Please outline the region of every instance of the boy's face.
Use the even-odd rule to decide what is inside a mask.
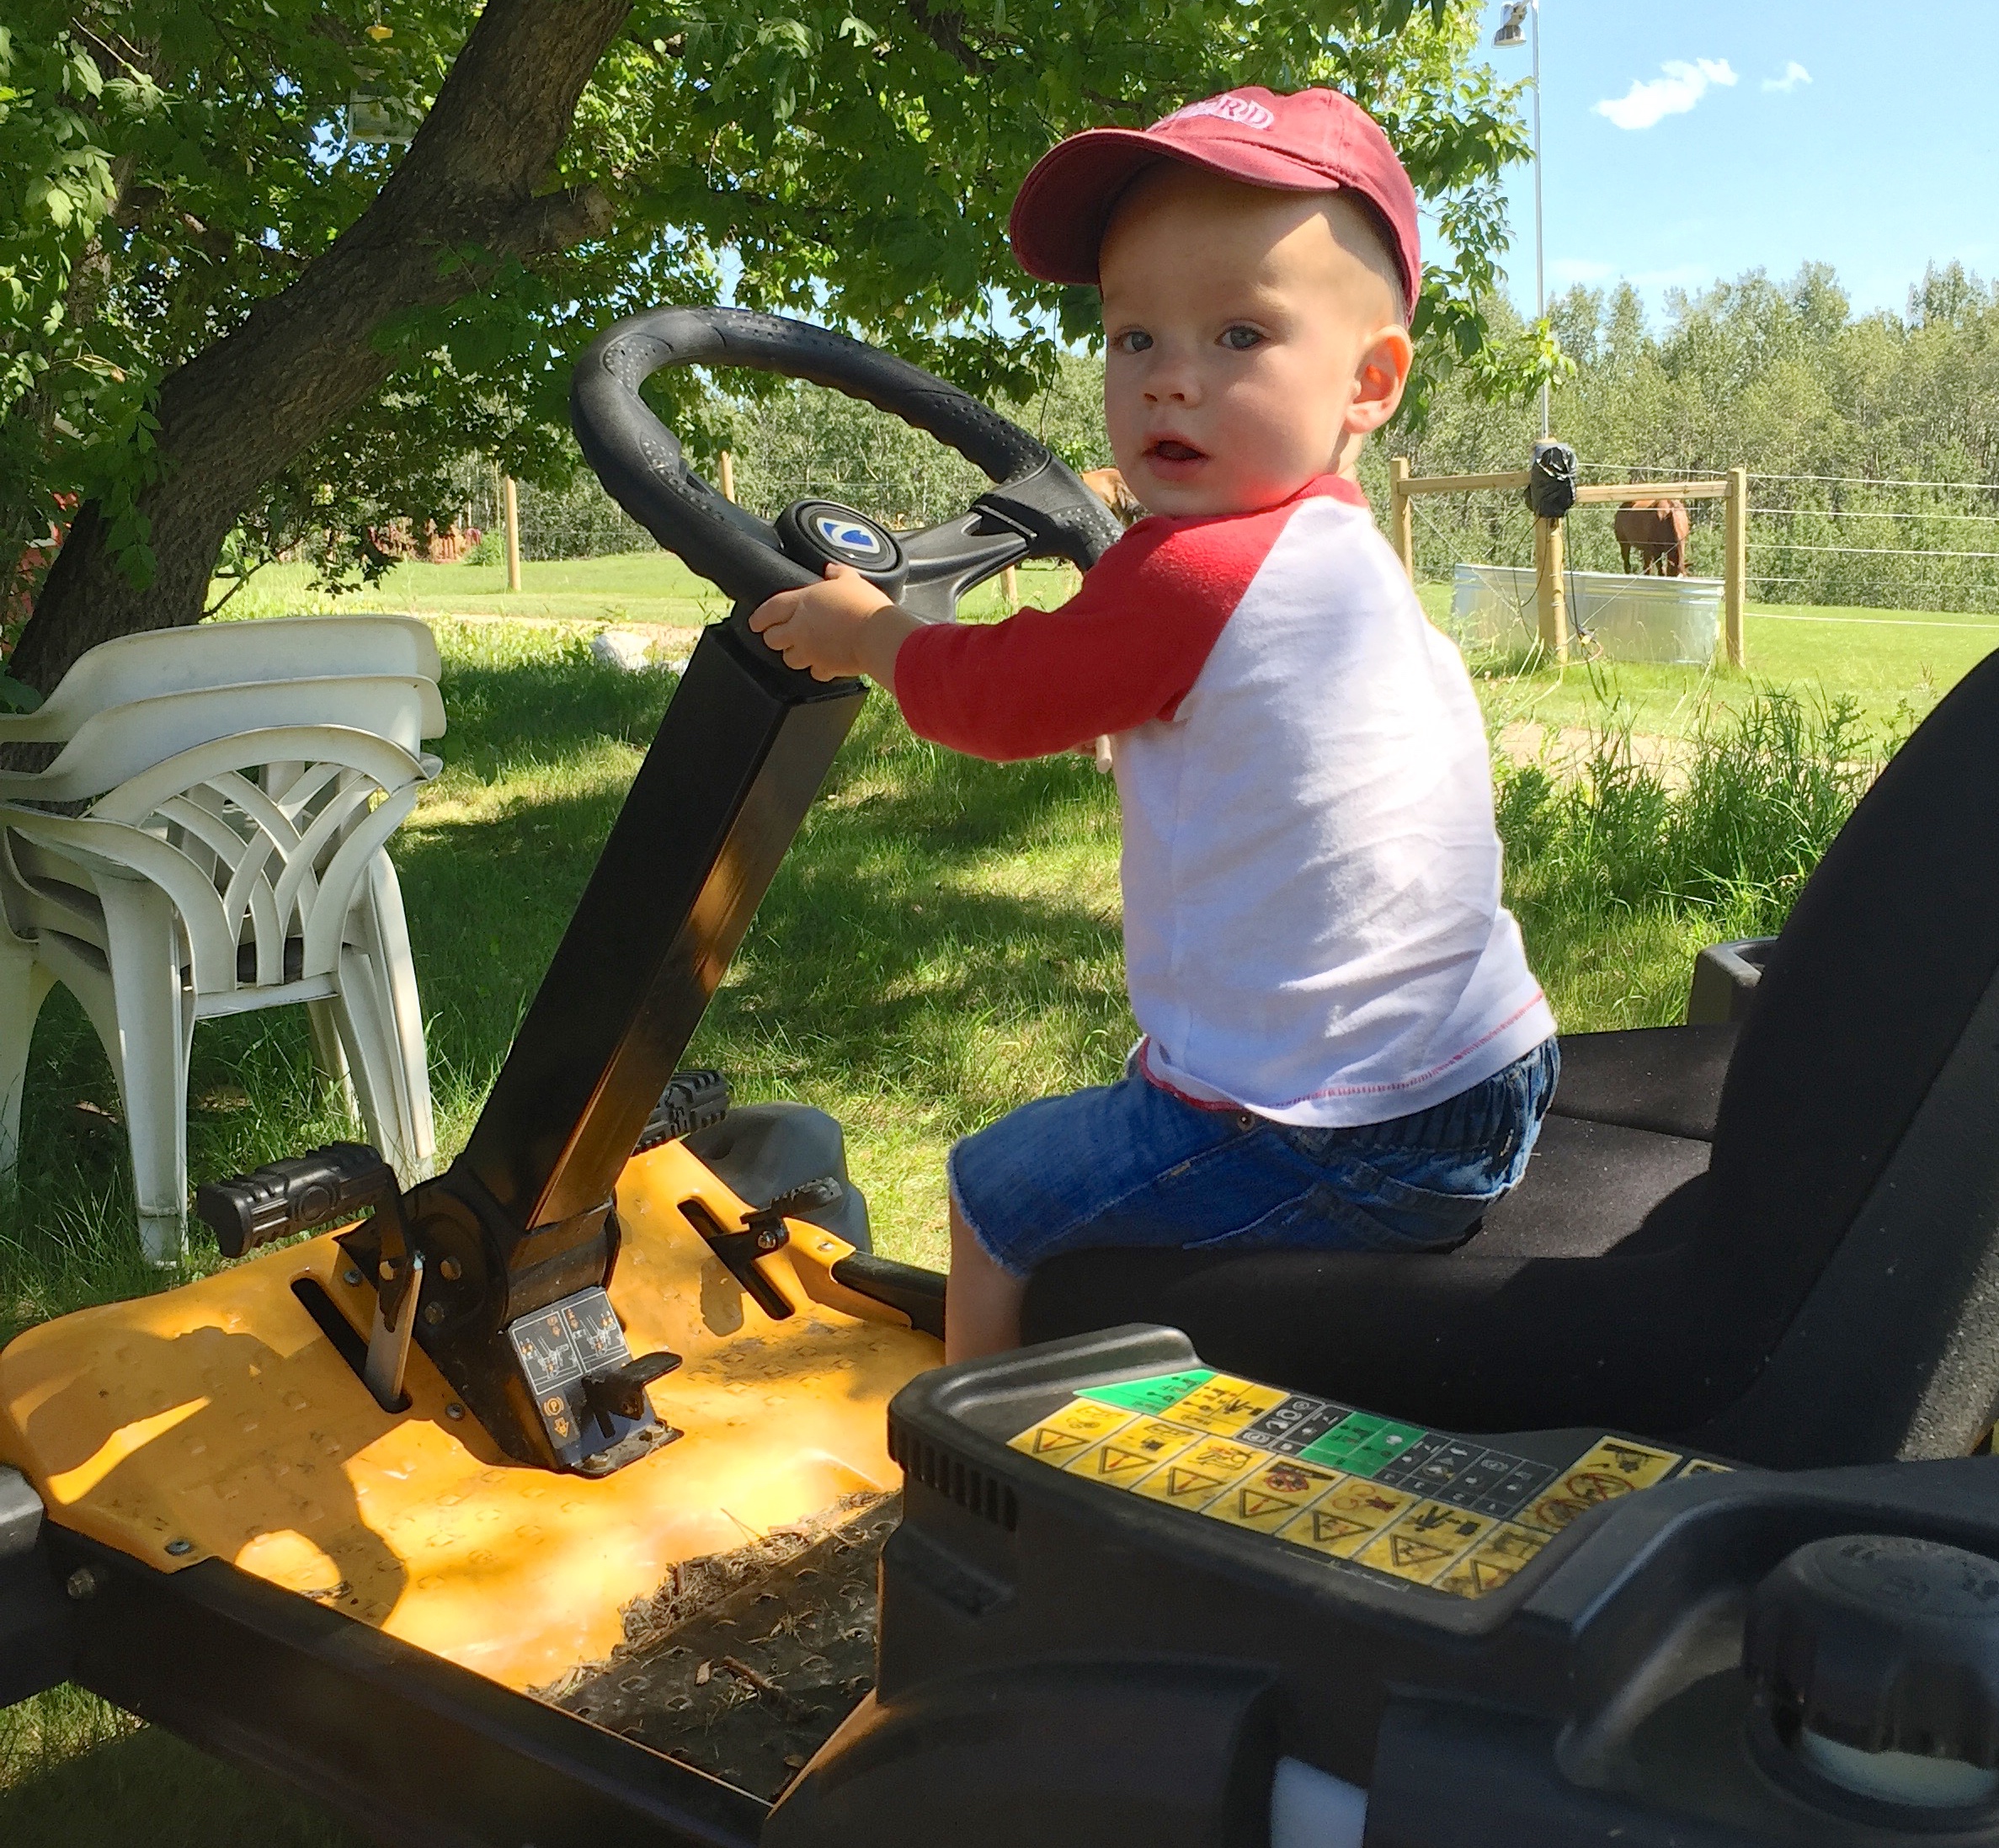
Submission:
[[[1175,162],[1163,162],[1138,178],[1116,210],[1099,253],[1106,353],[1106,414],[1114,458],[1128,486],[1152,513],[1173,515],[1233,514],[1276,505],[1322,473],[1350,471],[1366,434],[1392,415],[1408,372],[1410,343],[1398,317],[1392,271],[1359,206],[1335,194],[1291,194],[1248,186]]]

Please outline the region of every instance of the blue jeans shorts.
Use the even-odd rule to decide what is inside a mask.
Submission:
[[[1243,1110],[1196,1106],[1130,1070],[1117,1084],[1032,1101],[953,1146],[947,1164],[952,1202],[986,1253],[1005,1272],[1021,1277],[1062,1253],[1101,1247],[1186,1248],[1246,1252],[1278,1249],[1410,1253],[1449,1249],[1521,1179],[1559,1074],[1559,1046],[1553,1037],[1487,1079],[1431,1108],[1387,1121],[1339,1129],[1290,1126]]]

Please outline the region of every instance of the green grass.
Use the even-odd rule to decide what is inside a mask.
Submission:
[[[1121,983],[1115,790],[1077,757],[1002,768],[952,756],[914,738],[880,696],[872,698],[712,1006],[690,1057],[727,1068],[740,1097],[797,1096],[840,1116],[886,1253],[933,1265],[944,1260],[942,1155],[953,1137],[1036,1094],[1111,1077],[1133,1034]],[[1759,695],[1755,679],[1597,685],[1581,671],[1482,685],[1495,723],[1529,692],[1565,723],[1611,724],[1579,777],[1502,766],[1500,814],[1509,850],[1509,895],[1565,1029],[1651,1024],[1678,1016],[1692,953],[1705,940],[1772,925],[1866,775],[1868,722],[1916,662],[1880,629],[1826,626],[1863,639],[1831,661],[1815,702]],[[557,626],[441,621],[447,765],[395,843],[424,998],[444,1154],[460,1145],[574,903],[674,681],[664,668],[627,675],[589,658],[586,626],[685,605],[670,560],[527,568]],[[352,1840],[314,1808],[221,1767],[71,1689],[0,1712],[0,1840],[16,1848],[86,1843],[173,1848],[253,1838],[267,1848],[315,1848]],[[115,1098],[102,1055],[77,1009],[58,992],[37,1029],[17,1188],[0,1202],[0,1339],[48,1315],[157,1286],[137,1263]],[[312,1073],[301,1009],[205,1024],[195,1040],[189,1145],[195,1178],[237,1171],[352,1130]],[[451,588],[477,567],[408,567],[390,583],[385,607],[466,606]],[[1626,748],[1623,722],[1695,738],[1671,785]],[[305,606],[259,578],[231,613]],[[1927,652],[1938,691],[1969,659]],[[221,1261],[202,1244],[192,1268]],[[572,588],[538,578],[570,571]]]
[[[1999,623],[1988,615],[1883,609],[1751,604],[1746,615],[1744,669],[1578,662],[1560,669],[1495,660],[1480,664],[1477,671],[1489,714],[1500,723],[1529,722],[1559,728],[1593,727],[1613,707],[1640,734],[1690,738],[1716,714],[1740,711],[1769,685],[1804,688],[1852,699],[1859,718],[1879,733],[1906,732],[1975,663],[1999,645]],[[1421,599],[1434,620],[1449,610],[1451,586],[1439,583],[1420,587]]]
[[[378,583],[333,597],[314,587],[309,566],[273,564],[257,572],[230,598],[226,612],[232,617],[296,615],[333,610],[513,617],[568,623],[695,627],[727,613],[728,601],[714,586],[696,577],[670,553],[657,551],[570,561],[524,562],[521,592],[508,593],[504,566],[409,562],[396,566]],[[1064,566],[1036,563],[1021,568],[1022,596],[1030,601],[1061,601],[1075,576]],[[1000,586],[996,579],[975,591],[963,606],[973,616],[1000,612]]]

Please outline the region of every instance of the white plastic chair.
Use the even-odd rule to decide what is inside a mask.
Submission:
[[[430,1171],[435,1148],[422,1024],[399,890],[384,846],[438,760],[418,755],[421,739],[443,731],[442,704],[427,676],[373,675],[296,679],[168,693],[88,716],[45,771],[0,775],[0,898],[12,935],[0,940],[0,1167],[16,1158],[21,1095],[34,1019],[56,980],[76,993],[104,1044],[125,1107],[147,1256],[170,1264],[185,1249],[185,1087],[195,1020],[301,1001],[312,1015],[317,1062],[348,1085],[373,1138],[407,1185]],[[83,803],[87,812],[65,815],[39,805]]]
[[[80,657],[45,702],[31,714],[0,715],[0,744],[67,741],[85,720],[105,708],[161,695],[232,684],[342,676],[399,675],[437,681],[440,663],[433,633],[418,618],[380,614],[265,619],[172,628],[120,637],[93,647]]]

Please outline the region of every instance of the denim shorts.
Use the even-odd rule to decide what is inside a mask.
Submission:
[[[1553,1037],[1485,1080],[1423,1111],[1366,1126],[1325,1129],[1283,1124],[1245,1110],[1197,1106],[1131,1071],[1117,1084],[1032,1101],[953,1146],[948,1161],[952,1200],[980,1244],[1001,1270],[1019,1277],[1062,1253],[1100,1247],[1186,1248],[1246,1252],[1279,1249],[1410,1253],[1449,1249],[1522,1177],[1559,1073],[1559,1045]]]

